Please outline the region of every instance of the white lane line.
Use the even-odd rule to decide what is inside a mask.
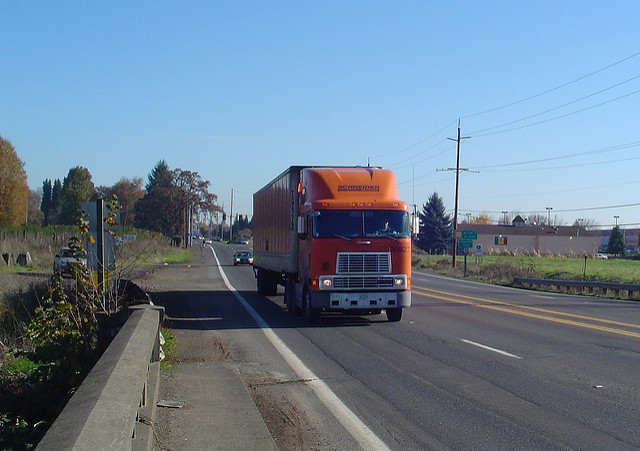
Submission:
[[[505,351],[487,346],[479,343],[464,339],[460,340],[468,344],[479,347],[483,349],[498,353],[509,357],[520,359],[522,359],[522,357],[509,353]]]
[[[285,344],[234,287],[230,283],[217,257],[215,251],[211,248],[220,273],[226,286],[259,326],[267,338],[287,362],[301,380],[305,382],[359,444],[364,449],[388,450],[391,449],[343,403],[332,391],[327,384],[318,378]]]

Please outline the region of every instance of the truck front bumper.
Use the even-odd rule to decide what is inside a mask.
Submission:
[[[314,307],[326,309],[337,309],[341,310],[348,309],[371,309],[398,308],[409,307],[411,304],[411,292],[407,290],[402,291],[387,291],[365,292],[355,292],[351,291],[347,292],[331,292],[325,291],[313,292],[312,297],[312,303]]]

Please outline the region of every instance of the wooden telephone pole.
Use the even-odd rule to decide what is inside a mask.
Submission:
[[[456,267],[457,240],[456,237],[457,225],[458,209],[459,187],[459,175],[461,171],[469,171],[469,169],[460,169],[460,146],[461,140],[471,138],[469,137],[462,137],[461,134],[460,118],[458,121],[457,135],[457,139],[449,138],[447,139],[457,142],[457,151],[456,166],[455,170],[456,174],[455,193],[455,202],[453,224],[453,238],[452,267]],[[454,170],[453,168],[449,168],[446,170]]]

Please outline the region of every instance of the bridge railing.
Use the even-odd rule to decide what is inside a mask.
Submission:
[[[164,308],[152,305],[130,306],[130,315],[109,346],[37,446],[37,449],[100,449],[137,450],[152,448],[152,420],[155,415],[155,407],[159,384],[159,332]]]

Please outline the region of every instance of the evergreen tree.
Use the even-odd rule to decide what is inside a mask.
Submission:
[[[626,248],[623,234],[618,225],[612,229],[611,235],[607,247],[607,253],[618,255],[626,255]]]
[[[135,203],[135,209],[136,213],[134,221],[136,227],[159,232],[167,236],[172,236],[180,232],[182,221],[182,212],[179,206],[175,193],[175,188],[173,174],[166,162],[162,159],[156,165],[148,176],[148,180],[146,186],[146,194]]]
[[[56,179],[53,184],[51,199],[51,207],[48,213],[48,224],[58,224],[61,212],[62,198],[62,183],[60,179]]]
[[[450,249],[452,242],[452,224],[450,216],[446,214],[446,209],[441,198],[434,192],[423,206],[422,211],[419,215],[420,223],[420,230],[418,237],[417,246],[430,254],[444,254]]]
[[[45,226],[49,224],[48,219],[48,213],[52,206],[52,183],[50,179],[45,179],[43,183],[43,190],[40,208],[41,212],[43,213],[44,219],[43,223]]]

